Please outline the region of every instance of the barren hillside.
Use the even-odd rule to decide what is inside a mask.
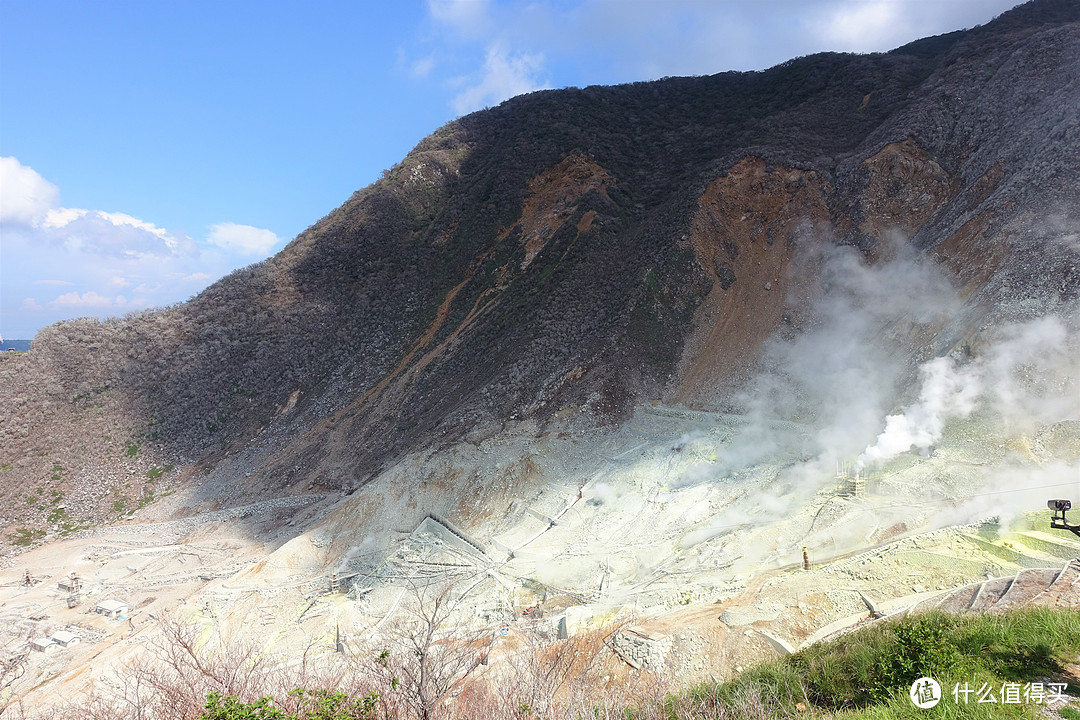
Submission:
[[[621,421],[640,402],[672,401],[703,409],[727,408],[775,330],[796,332],[821,281],[812,246],[852,247],[873,264],[896,237],[942,267],[965,301],[963,312],[903,349],[910,360],[945,351],[990,321],[1055,310],[1074,300],[1080,283],[1076,268],[1078,42],[1075,3],[1041,2],[1019,8],[983,28],[922,40],[881,56],[816,55],[760,72],[535,93],[449,124],[424,141],[383,180],[364,190],[295,239],[279,256],[231,275],[186,304],[121,320],[65,322],[41,331],[30,354],[4,357],[2,434],[6,528],[50,528],[49,494],[63,492],[68,523],[124,514],[159,484],[190,486],[209,474],[250,477],[261,489],[352,491],[405,453],[523,426],[540,433]]]
[[[279,255],[226,277],[185,304],[123,318],[64,322],[40,331],[30,351],[0,356],[0,541],[11,573],[27,547],[52,576],[100,559],[100,590],[140,594],[148,607],[165,594],[138,589],[143,580],[181,586],[160,609],[223,631],[245,632],[253,601],[274,631],[266,648],[325,641],[335,622],[363,636],[397,611],[401,588],[385,578],[415,578],[449,562],[481,573],[468,612],[495,624],[537,606],[566,626],[592,627],[631,608],[638,618],[702,602],[701,623],[721,601],[734,615],[797,643],[860,608],[848,585],[891,599],[967,585],[1010,570],[1007,535],[979,536],[974,524],[995,517],[1002,527],[1054,494],[1080,496],[1080,5],[1069,0],[1034,0],[982,27],[918,41],[885,54],[804,56],[765,71],[532,93],[452,122],[421,142],[399,165],[293,240]],[[803,546],[820,562],[841,563],[822,575],[817,599],[788,607],[791,593],[811,593],[806,580],[780,580],[764,590],[747,579],[798,564]],[[849,558],[884,546],[914,555],[874,576]],[[1038,537],[1037,567],[1059,567],[1077,548]],[[750,652],[736,632],[709,667],[725,673]],[[201,547],[200,574],[181,567],[184,544]],[[332,600],[319,600],[335,571],[352,578]],[[126,577],[117,558],[129,551],[141,558]]]

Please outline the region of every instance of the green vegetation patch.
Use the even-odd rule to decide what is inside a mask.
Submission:
[[[1074,707],[1070,706],[1060,708],[1059,715],[1067,720],[1080,720],[1080,711]]]
[[[125,453],[127,457],[132,458],[136,457],[140,449],[140,445],[130,440],[125,443]]]
[[[65,537],[73,533],[90,528],[91,524],[78,524],[71,522],[63,522],[60,526],[58,533],[61,537]]]
[[[955,615],[932,613],[872,625],[834,641],[815,645],[782,659],[757,666],[724,683],[706,683],[668,700],[672,717],[712,717],[713,708],[738,708],[750,703],[761,707],[763,717],[919,718],[930,712],[916,707],[908,695],[914,681],[929,676],[940,684],[942,700],[932,712],[936,718],[1038,718],[1046,703],[1023,696],[1023,688],[1039,687],[1046,699],[1054,694],[1046,678],[1060,677],[1065,664],[1080,651],[1080,612],[1042,608],[1028,608],[997,615]],[[1001,701],[1007,686],[1021,694],[1016,702]],[[986,703],[984,689],[998,700]],[[1079,689],[1068,685],[1069,693]]]
[[[151,481],[158,479],[165,473],[173,469],[174,465],[170,464],[160,468],[153,465],[146,473],[147,478]]]
[[[271,698],[263,697],[251,703],[245,703],[232,696],[223,696],[216,692],[210,694],[199,720],[375,720],[379,695],[374,693],[355,698],[342,691],[295,689],[288,694],[296,708],[295,712],[288,713],[276,706]]]
[[[28,547],[45,536],[45,531],[28,528],[18,528],[13,535],[9,535],[9,539],[15,546]]]
[[[155,498],[155,494],[152,488],[147,487],[145,493],[139,500],[138,503],[138,508],[140,509],[151,503]]]

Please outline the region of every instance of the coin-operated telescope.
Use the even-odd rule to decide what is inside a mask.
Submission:
[[[1071,500],[1059,499],[1047,501],[1048,508],[1054,511],[1050,525],[1052,529],[1059,529],[1071,531],[1080,538],[1080,525],[1070,524],[1066,518],[1065,512],[1071,509],[1072,505]]]

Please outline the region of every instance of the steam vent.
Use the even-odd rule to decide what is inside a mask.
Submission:
[[[655,716],[701,681],[716,698],[759,698],[761,713],[701,705],[684,717],[821,716],[889,701],[907,709],[909,685],[923,675],[939,680],[942,705],[955,704],[948,629],[1020,616],[1056,629],[1045,666],[1014,670],[1030,692],[1023,712],[1080,706],[1080,536],[1080,377],[1080,2],[1033,0],[975,28],[922,39],[883,54],[810,54],[766,70],[533,92],[443,125],[385,173],[264,261],[230,274],[185,303],[116,318],[67,320],[39,330],[28,352],[0,352],[0,713],[13,717],[213,718],[207,702],[253,703],[264,696],[304,718],[306,697],[288,690],[342,691],[378,718],[527,718]],[[945,666],[827,705],[814,653],[900,624],[928,633]],[[804,684],[788,706],[748,679],[761,662],[783,659]],[[1022,655],[1019,633],[984,651],[1005,669]]]

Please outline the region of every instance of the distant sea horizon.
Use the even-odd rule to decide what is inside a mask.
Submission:
[[[26,351],[30,349],[31,340],[27,339],[5,339],[0,342],[0,351],[16,350],[21,351]]]

